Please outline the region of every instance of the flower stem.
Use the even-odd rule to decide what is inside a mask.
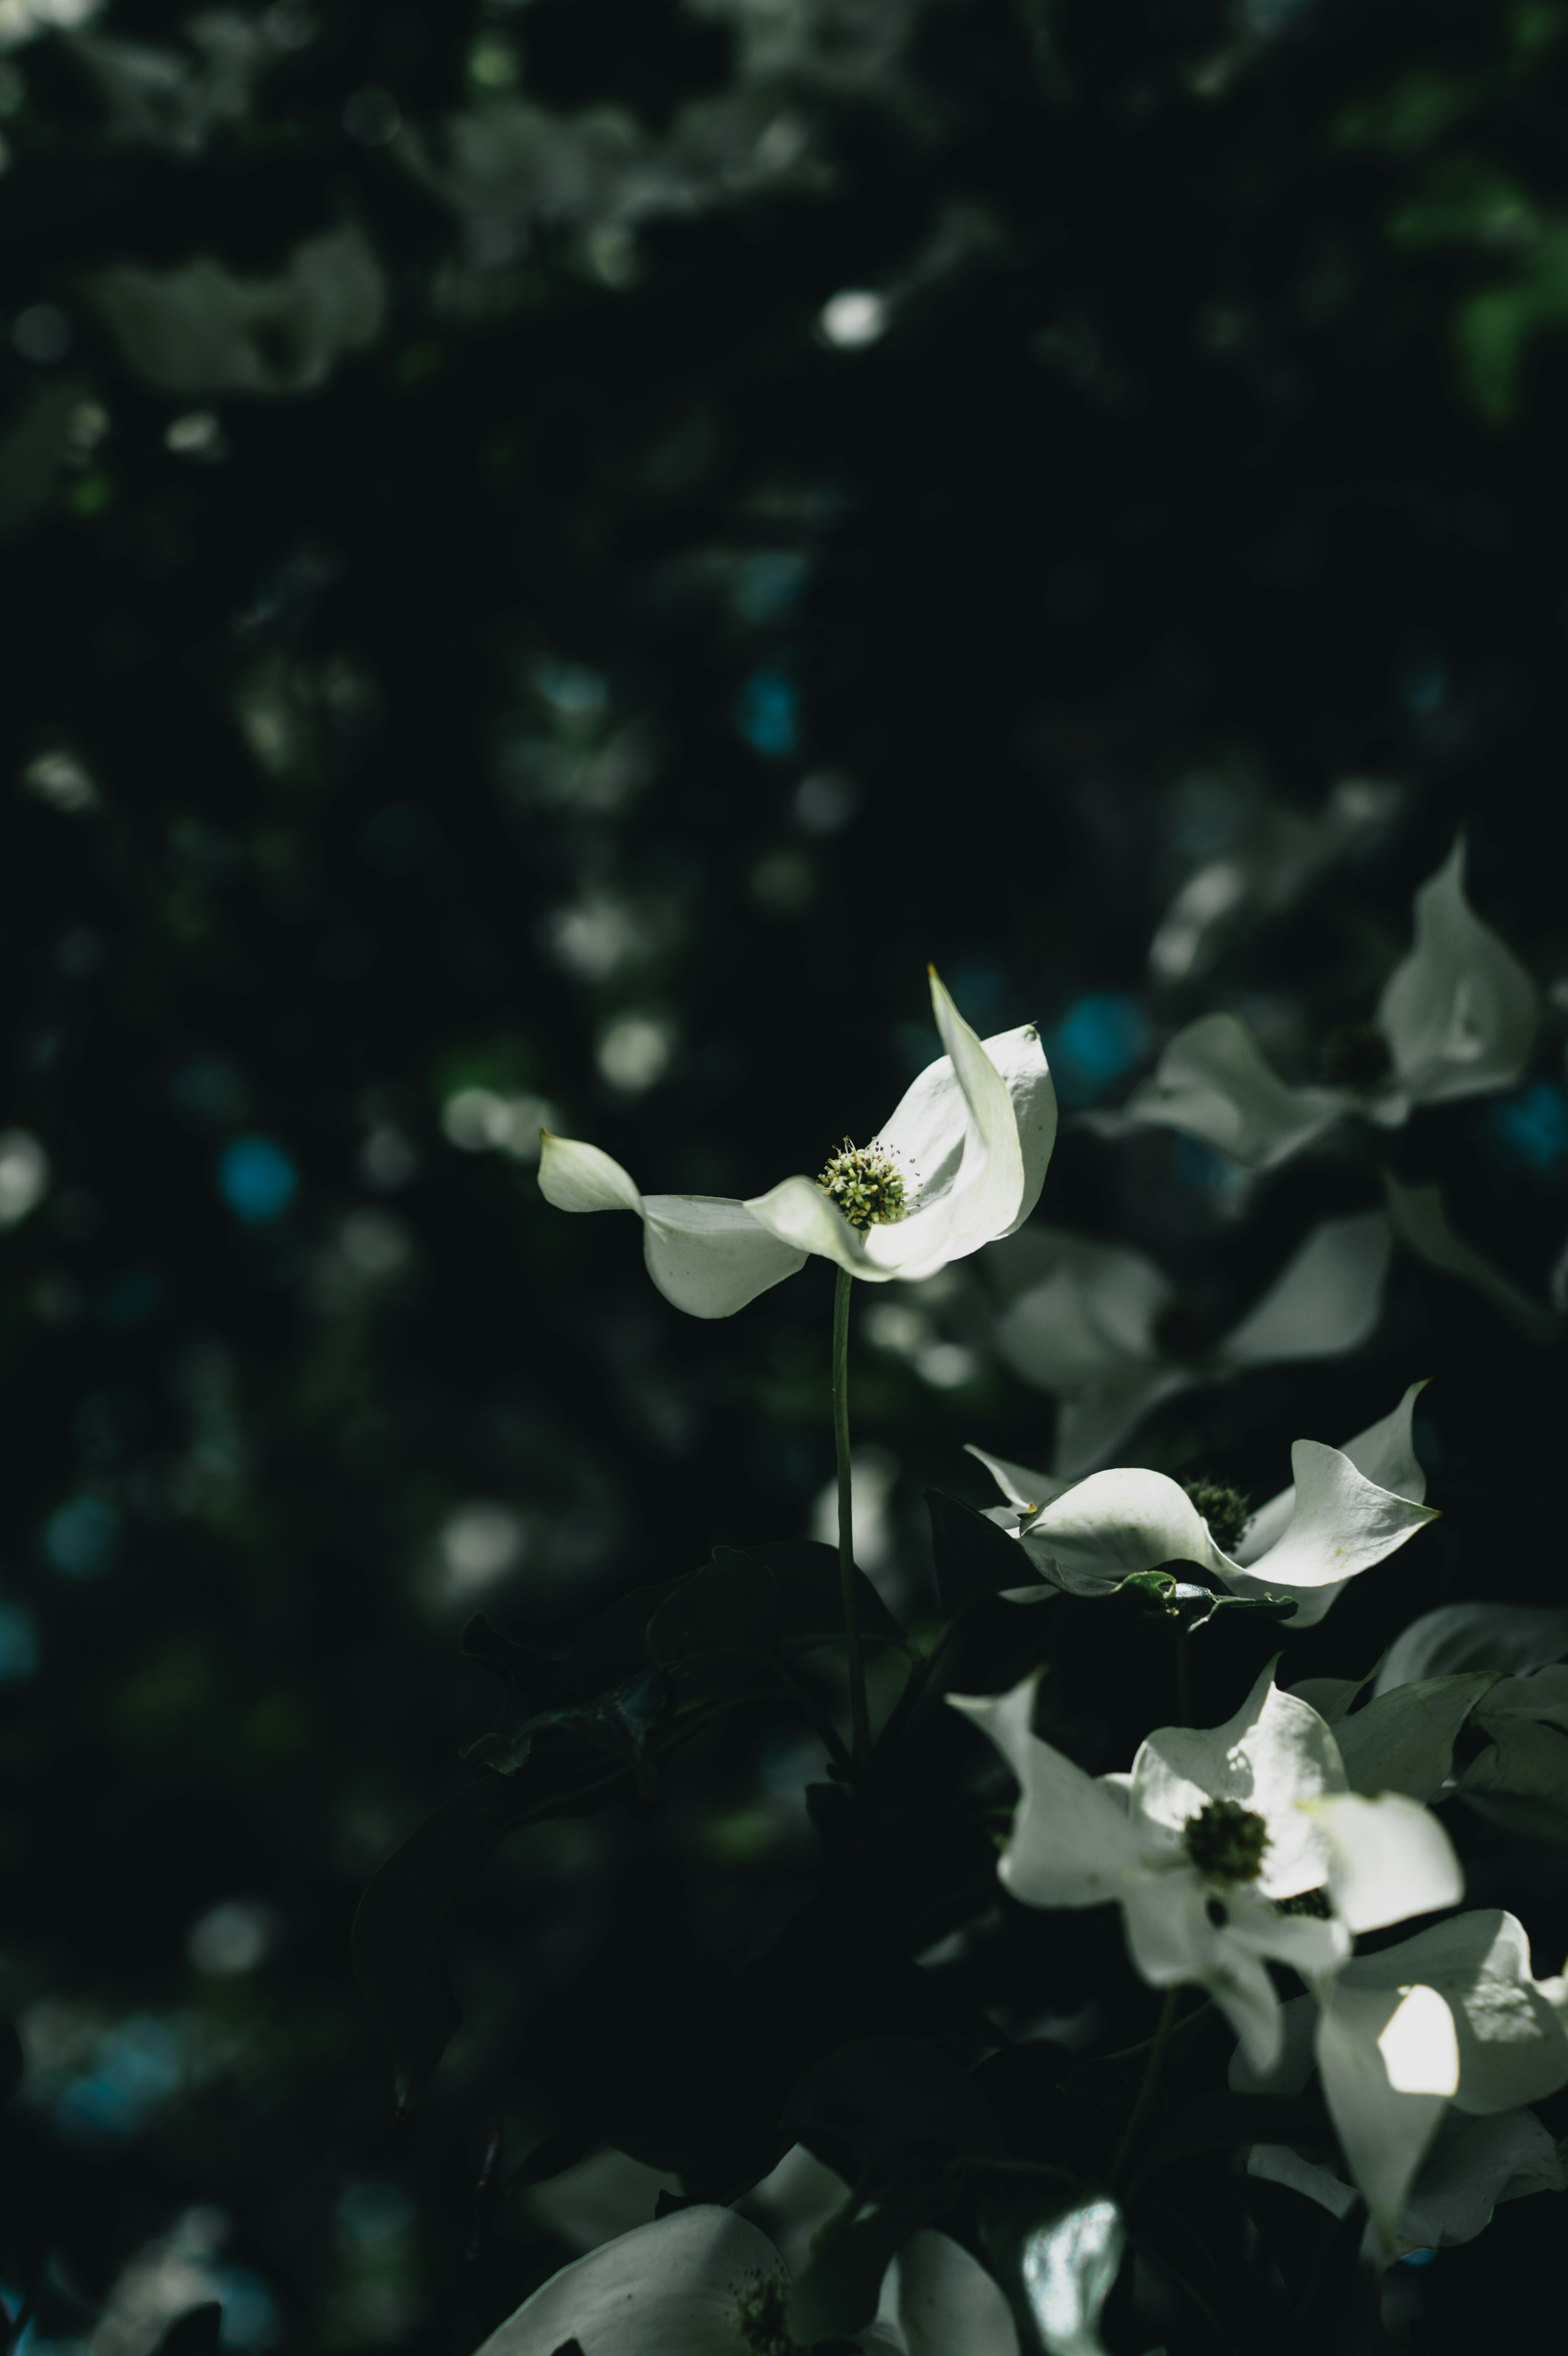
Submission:
[[[1168,2044],[1174,2023],[1179,1990],[1172,1987],[1166,1993],[1158,2023],[1137,2095],[1111,2169],[1112,2188],[1118,2186],[1136,2150],[1149,2112],[1157,2094]]]
[[[834,1305],[832,1359],[832,1399],[837,1480],[838,1547],[842,1609],[848,1655],[853,1762],[858,1769],[864,1766],[870,1747],[864,1660],[856,1612],[852,1526],[851,1477],[848,1391],[848,1355],[850,1294],[853,1280],[846,1269],[837,1269]]]

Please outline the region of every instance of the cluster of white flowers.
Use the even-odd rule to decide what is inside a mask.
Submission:
[[[1561,2153],[1530,2105],[1568,2084],[1568,1985],[1535,1976],[1522,1924],[1495,1906],[1463,1912],[1463,1867],[1435,1806],[1456,1794],[1510,1831],[1568,1842],[1568,1612],[1474,1602],[1424,1613],[1366,1676],[1276,1685],[1277,1657],[1224,1725],[1157,1729],[1124,1772],[1092,1775],[1036,1732],[1038,1672],[1003,1694],[947,1696],[996,1746],[1019,1786],[997,1872],[1014,1901],[1037,1909],[1118,1906],[1135,1970],[1154,1988],[1200,1990],[1236,2033],[1231,2083],[1239,2093],[1300,2094],[1316,2072],[1339,2150],[1256,2141],[1245,2166],[1342,2217],[1360,2197],[1371,2264],[1474,2236],[1500,2201],[1568,2185]],[[971,1447],[1003,1494],[986,1516],[1019,1547],[1015,1604],[1106,1595],[1160,1572],[1169,1609],[1194,1626],[1225,1597],[1288,1605],[1288,1633],[1320,1622],[1343,1590],[1434,1520],[1412,1434],[1419,1381],[1379,1420],[1336,1446],[1304,1437],[1291,1450],[1291,1482],[1253,1514],[1234,1493],[1130,1464],[1094,1470],[1159,1399],[1256,1365],[1344,1353],[1368,1338],[1394,1239],[1508,1303],[1509,1286],[1454,1237],[1437,1198],[1387,1179],[1384,1207],[1319,1225],[1256,1308],[1200,1353],[1175,1358],[1159,1342],[1173,1288],[1138,1254],[1048,1230],[1016,1236],[1039,1199],[1056,1133],[1056,1098],[1035,1029],[976,1038],[933,972],[932,1001],[944,1049],[873,1139],[746,1201],[641,1194],[622,1167],[592,1145],[546,1136],[539,1184],[559,1208],[635,1212],[655,1284],[689,1314],[725,1317],[817,1255],[861,1280],[922,1280],[1002,1238],[1025,1276],[994,1329],[1003,1360],[1062,1401],[1051,1473]],[[1465,900],[1463,841],[1415,897],[1415,942],[1365,1023],[1328,1043],[1326,1086],[1286,1087],[1232,1014],[1211,1014],[1180,1031],[1109,1130],[1172,1125],[1256,1171],[1281,1163],[1353,1116],[1386,1130],[1421,1107],[1511,1085],[1527,1061],[1538,1012],[1531,979]],[[617,2236],[550,2279],[487,2344],[481,2356],[650,2356],[667,2348],[780,2356],[814,2337],[811,2300],[760,2225],[725,2208],[692,2207]],[[1017,2356],[1016,2324],[997,2284],[957,2243],[923,2230],[891,2261],[875,2319],[841,2344],[923,2355]],[[1100,2211],[1080,2206],[1070,2220],[1079,2283]],[[1030,2307],[1048,2349],[1098,2349],[1097,2336],[1057,2338],[1032,2287]],[[1376,1937],[1413,1921],[1424,1925],[1392,1945]]]

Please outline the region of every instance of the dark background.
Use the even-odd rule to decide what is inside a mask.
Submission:
[[[787,1919],[811,1873],[798,1789],[814,1765],[787,1725],[727,1736],[681,1775],[656,1825],[623,1814],[528,1835],[472,1901],[456,1954],[469,2019],[418,2126],[394,2124],[386,2057],[348,1971],[350,1918],[372,1869],[446,1793],[493,1697],[455,1642],[471,1612],[536,1630],[729,1542],[805,1532],[831,1467],[822,1265],[716,1326],[681,1319],[645,1282],[631,1221],[566,1221],[539,1199],[531,1157],[540,1119],[617,1152],[645,1188],[750,1194],[869,1131],[932,1052],[927,958],[981,1031],[1040,1021],[1070,1110],[1110,1099],[1192,1013],[1235,1005],[1298,1077],[1330,1023],[1365,1012],[1408,937],[1410,894],[1468,823],[1473,900],[1550,989],[1568,969],[1560,851],[1568,313],[1568,7],[1370,0],[1046,5],[1045,0],[574,0],[184,13],[119,0],[73,34],[18,4],[0,21],[3,645],[5,1122],[35,1201],[0,1242],[5,1393],[0,2001],[25,2023],[30,2077],[9,2129],[19,2274],[41,2232],[57,2253],[34,2342],[143,2356],[168,2315],[218,2286],[230,2344],[466,2350],[565,2252],[518,2211],[468,2265],[475,2182],[497,2121],[518,2153],[554,2123],[528,2057],[535,2013],[644,1919],[725,1970]],[[1435,1374],[1420,1435],[1445,1518],[1293,1655],[1293,1672],[1360,1670],[1413,1612],[1458,1594],[1556,1600],[1559,1377],[1482,1302],[1401,1260],[1369,1353],[1183,1399],[1139,1436],[1139,1460],[1276,1489],[1293,1436],[1341,1439]],[[1168,1135],[1116,1145],[1067,1125],[1041,1215],[1162,1258],[1217,1329],[1279,1269],[1314,1219],[1379,1199],[1355,1148],[1249,1188]],[[857,1344],[857,1434],[898,1471],[879,1576],[902,1610],[932,1612],[922,1488],[987,1501],[964,1439],[1043,1464],[1051,1414],[991,1355],[984,1263],[916,1305],[925,1341]],[[1399,1151],[1517,1284],[1542,1301],[1565,1228],[1560,998],[1550,998],[1535,1073],[1508,1101],[1420,1117]],[[1555,2204],[1528,2201],[1443,2265],[1456,2347],[1550,2245]],[[1150,971],[1149,944],[1176,890],[1224,857],[1250,884],[1187,975]],[[92,2321],[124,2267],[184,2214],[201,2261],[141,2321]],[[1532,1851],[1509,1887],[1549,1972],[1568,1943],[1562,1869]],[[150,359],[116,273],[179,270],[212,259]],[[334,230],[356,284],[290,302],[290,256]],[[1143,1725],[1114,1697],[1091,1743],[1119,1765]],[[871,341],[833,340],[844,289],[880,298]]]

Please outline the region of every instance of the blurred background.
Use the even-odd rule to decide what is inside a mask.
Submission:
[[[1546,1013],[1536,1066],[1508,1096],[1422,1115],[1397,1150],[1542,1317],[1568,1226],[1568,932],[1559,848],[1568,579],[1568,6],[1547,0],[291,0],[191,14],[143,0],[0,0],[0,526],[5,537],[0,1222],[5,1474],[0,1571],[0,2009],[19,2021],[27,2073],[5,2131],[9,2308],[37,2247],[54,2251],[28,2347],[142,2356],[196,2299],[221,2298],[225,2346],[465,2351],[581,2237],[536,2207],[469,2263],[476,2187],[499,2126],[519,2153],[552,2125],[525,2032],[645,1898],[715,1958],[751,1954],[797,1905],[812,1863],[799,1794],[821,1759],[788,1722],[725,1736],[652,1825],[613,1815],[517,1840],[469,1904],[454,1961],[469,2019],[419,2124],[394,2121],[387,2054],[349,1976],[348,1926],[368,1875],[463,1775],[495,1697],[456,1640],[475,1610],[527,1634],[730,1544],[817,1529],[832,1461],[822,1264],[715,1326],[680,1318],[646,1282],[633,1221],[563,1219],[536,1190],[540,1122],[605,1145],[646,1189],[749,1194],[871,1132],[932,1055],[928,958],[979,1031],[1041,1023],[1067,1119],[1040,1219],[1154,1260],[1182,1307],[1161,1347],[1200,1367],[1320,1221],[1377,1210],[1378,1173],[1353,1141],[1259,1182],[1173,1132],[1096,1130],[1175,1027],[1213,1006],[1240,1011],[1288,1077],[1311,1078],[1333,1026],[1364,1016],[1409,939],[1411,894],[1468,825],[1472,900],[1538,976]],[[1456,1595],[1554,1600],[1561,1388],[1529,1323],[1396,1255],[1364,1350],[1180,1388],[1138,1428],[1136,1460],[1273,1494],[1297,1435],[1340,1440],[1433,1374],[1418,1436],[1445,1521],[1387,1569],[1374,1641],[1353,1592],[1299,1666],[1360,1674],[1399,1618]],[[934,1612],[922,1490],[991,1501],[963,1441],[1048,1464],[1054,1409],[996,1346],[1010,1266],[997,1254],[855,1302],[862,1562],[913,1621]],[[1543,1936],[1568,1944],[1562,1870],[1532,1852]],[[1509,2248],[1503,2219],[1467,2265],[1482,2299]]]

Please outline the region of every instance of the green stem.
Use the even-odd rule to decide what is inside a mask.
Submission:
[[[832,1359],[832,1398],[837,1479],[838,1546],[842,1612],[848,1655],[853,1761],[857,1770],[864,1767],[869,1750],[869,1729],[864,1661],[856,1612],[852,1527],[851,1476],[848,1390],[848,1356],[850,1295],[853,1280],[846,1269],[837,1269],[834,1306]]]
[[[1174,1987],[1167,1992],[1139,2091],[1111,2169],[1112,2188],[1119,2186],[1134,2153],[1157,2091],[1168,2043],[1175,2020],[1179,1992]]]

